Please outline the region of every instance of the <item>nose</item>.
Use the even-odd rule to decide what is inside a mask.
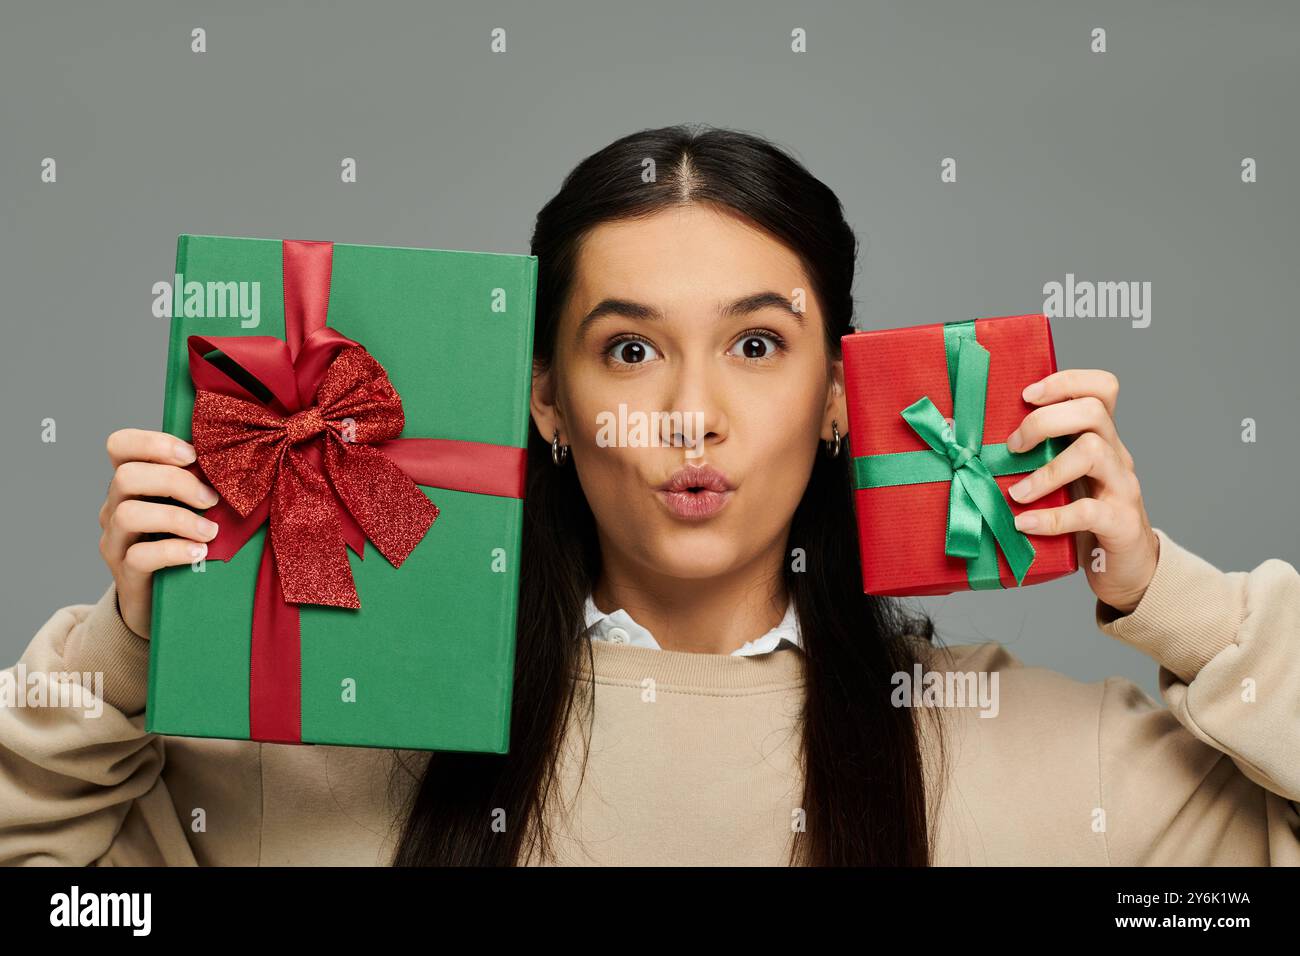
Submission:
[[[725,384],[721,371],[710,365],[706,356],[688,355],[679,362],[662,398],[663,410],[670,414],[661,416],[661,442],[675,446],[702,450],[724,439],[729,424],[724,405]]]

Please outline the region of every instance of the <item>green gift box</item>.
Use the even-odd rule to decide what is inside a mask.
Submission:
[[[220,492],[222,501],[205,513],[222,527],[204,558],[155,573],[146,731],[171,735],[412,749],[508,753],[537,263],[533,256],[211,236],[180,236],[178,244],[162,430],[193,442],[199,454],[191,469]]]

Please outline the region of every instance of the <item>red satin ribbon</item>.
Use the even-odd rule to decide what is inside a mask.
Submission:
[[[399,568],[440,513],[415,484],[516,498],[524,497],[525,449],[446,439],[398,438],[405,422],[399,397],[382,366],[357,343],[326,326],[332,263],[331,242],[283,241],[285,337],[188,337],[189,362],[196,393],[192,428],[198,468],[223,498],[205,514],[221,526],[206,557],[229,561],[263,523],[270,522],[258,574],[251,627],[250,740],[301,744],[301,669],[298,604],[360,608],[345,548],[363,557],[367,537],[392,565]],[[264,400],[204,356],[216,350],[263,386],[270,396]]]

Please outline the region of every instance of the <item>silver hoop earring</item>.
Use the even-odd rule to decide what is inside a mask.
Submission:
[[[553,464],[558,467],[563,465],[568,458],[569,445],[560,445],[558,439],[558,428],[554,434],[552,442],[552,456]]]
[[[837,422],[832,420],[833,438],[825,442],[825,445],[830,458],[834,458],[838,457],[840,453],[841,443],[841,437],[838,429]]]

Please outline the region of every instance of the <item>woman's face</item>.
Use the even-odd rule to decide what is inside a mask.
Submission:
[[[782,560],[792,516],[805,488],[820,440],[831,439],[831,420],[847,435],[841,363],[832,361],[825,345],[822,312],[797,256],[770,235],[731,211],[712,206],[690,205],[665,210],[645,219],[602,224],[588,234],[579,254],[573,288],[562,314],[553,369],[535,379],[532,407],[535,422],[548,442],[558,427],[596,521],[605,568],[646,585],[776,570]],[[681,467],[711,467],[725,475],[728,491],[667,493],[660,489]]]

